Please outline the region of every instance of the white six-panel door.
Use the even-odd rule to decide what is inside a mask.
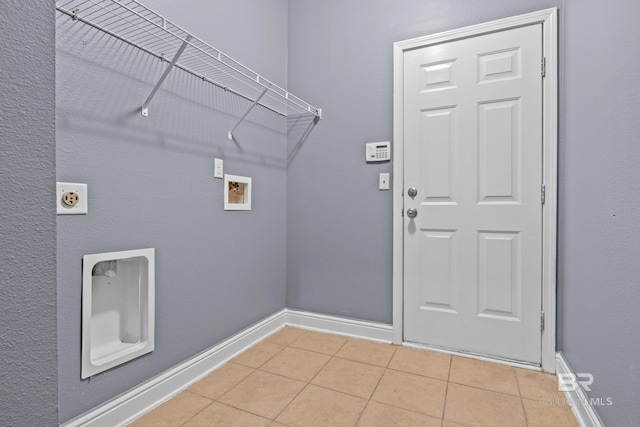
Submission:
[[[541,356],[542,235],[542,200],[541,196],[543,161],[542,130],[542,24],[537,24],[415,49],[404,54],[404,340],[444,348],[539,364]],[[410,197],[412,187],[418,192]]]

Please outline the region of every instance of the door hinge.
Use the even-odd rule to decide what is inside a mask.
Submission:
[[[404,217],[404,209],[402,209],[401,214],[402,217]]]
[[[540,325],[541,331],[544,331],[545,325],[545,312],[543,311],[541,311],[540,320]]]
[[[546,199],[546,186],[543,184],[542,183],[541,190],[541,201],[544,206]]]
[[[546,59],[544,56],[541,61],[541,74],[543,78],[546,76]]]

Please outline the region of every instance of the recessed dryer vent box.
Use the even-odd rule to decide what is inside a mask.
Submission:
[[[82,310],[82,361],[81,378],[87,378],[140,356],[154,350],[155,288],[154,263],[154,248],[145,249],[87,255],[83,257]]]

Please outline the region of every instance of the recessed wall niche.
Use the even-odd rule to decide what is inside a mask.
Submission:
[[[248,177],[225,174],[224,187],[224,210],[251,210],[252,178]]]

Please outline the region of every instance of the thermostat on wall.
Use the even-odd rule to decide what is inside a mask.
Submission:
[[[390,154],[391,156],[390,148],[390,144],[389,140],[384,142],[374,142],[366,144],[366,162],[377,162],[386,161],[390,160]]]

